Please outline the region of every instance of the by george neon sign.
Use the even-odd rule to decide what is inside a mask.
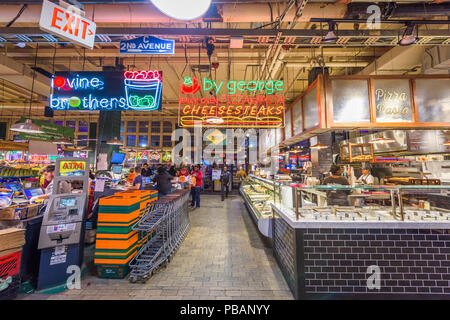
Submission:
[[[53,78],[51,84],[53,91],[50,97],[50,107],[55,110],[127,110],[146,111],[161,110],[162,84],[162,75],[161,71],[155,70],[146,70],[145,71],[101,72],[57,73]]]
[[[284,127],[285,104],[284,95],[280,94],[284,89],[284,84],[282,80],[275,81],[271,80],[267,81],[230,81],[226,82],[222,81],[211,80],[205,77],[201,85],[195,77],[186,77],[180,86],[179,107],[179,122],[181,126],[189,127],[200,123],[204,126],[209,127]],[[201,88],[205,94],[200,95]]]

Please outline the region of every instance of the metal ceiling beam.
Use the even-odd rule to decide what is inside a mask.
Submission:
[[[222,28],[218,29],[188,28],[155,28],[99,27],[96,33],[112,36],[134,35],[138,36],[142,35],[177,36],[225,36],[229,37],[233,36],[256,37],[263,36],[276,37],[280,31],[282,36],[297,37],[316,37],[325,35],[326,30],[285,29],[240,29]],[[339,30],[339,36],[348,36],[354,38],[363,38],[372,36],[385,37],[398,37],[400,31],[396,30]],[[44,34],[38,27],[0,27],[0,35],[10,37],[20,34],[30,36]],[[444,30],[419,30],[419,36],[446,37],[450,37],[450,30]]]

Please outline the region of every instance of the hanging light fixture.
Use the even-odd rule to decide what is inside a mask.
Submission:
[[[19,122],[15,124],[13,124],[10,128],[11,131],[27,133],[36,134],[44,133],[43,132],[40,126],[34,123],[29,119],[26,119],[25,122]]]
[[[31,111],[33,99],[34,89],[34,85],[35,81],[36,71],[38,52],[38,48],[39,44],[36,44],[36,50],[34,63],[32,83],[30,98],[29,111],[29,119],[26,119],[25,122],[20,122],[13,124],[10,128],[11,131],[27,133],[36,134],[44,133],[44,132],[40,126],[32,122],[31,117]]]
[[[71,140],[68,138],[66,137],[62,137],[64,138],[58,138],[54,140],[53,141],[54,144],[67,145],[69,145],[73,144]]]
[[[318,143],[314,145],[309,148],[314,149],[315,149],[319,150],[328,148],[328,146],[320,144],[321,143]]]
[[[109,145],[117,145],[122,146],[123,144],[122,140],[121,142],[116,136],[114,139],[110,140],[109,139],[106,143]]]
[[[336,25],[336,23],[332,21],[330,21],[329,23],[328,21],[329,30],[327,34],[323,39],[323,42],[327,43],[331,43],[336,41],[338,38],[335,31]]]
[[[401,46],[407,46],[416,43],[417,39],[417,38],[415,35],[416,28],[416,24],[408,23],[402,37],[402,39],[397,43]]]

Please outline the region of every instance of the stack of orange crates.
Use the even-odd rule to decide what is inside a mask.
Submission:
[[[144,213],[147,204],[156,201],[158,197],[157,191],[149,190],[130,190],[120,192],[108,197],[101,198],[100,202],[98,218],[98,226],[96,238],[95,253],[95,258],[94,262],[96,266],[98,276],[104,278],[123,278],[128,274],[129,270],[128,264],[135,255],[139,249],[147,240],[149,235],[145,235],[140,238],[140,233],[132,230],[133,226],[138,222]]]

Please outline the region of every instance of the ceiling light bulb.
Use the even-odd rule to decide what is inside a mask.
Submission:
[[[193,1],[181,0],[150,0],[160,11],[169,16],[175,19],[182,20],[193,20],[198,18],[204,15],[210,7],[212,0],[197,0]]]

